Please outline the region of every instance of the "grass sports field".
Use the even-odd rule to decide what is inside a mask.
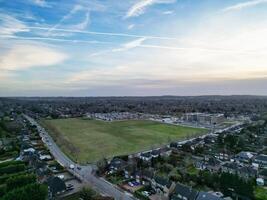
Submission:
[[[63,151],[74,160],[82,163],[96,161],[104,157],[109,158],[116,155],[121,155],[133,153],[157,147],[168,142],[206,133],[208,130],[165,124],[152,121],[133,120],[125,121],[119,121],[107,122],[96,120],[89,120],[78,118],[72,118],[68,119],[42,120],[41,124],[46,128]]]

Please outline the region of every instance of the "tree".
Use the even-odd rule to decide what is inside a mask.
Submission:
[[[102,158],[104,159],[101,159],[97,162],[98,172],[101,174],[105,173],[107,169],[108,165],[107,159],[106,158]]]
[[[86,187],[82,188],[82,189],[79,196],[84,200],[91,200],[97,195],[95,191],[90,188]]]

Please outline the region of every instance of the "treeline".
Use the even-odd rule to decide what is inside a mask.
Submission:
[[[39,114],[44,115],[48,114],[56,118],[61,114],[72,115],[90,112],[98,112],[102,113],[115,111],[116,112],[135,112],[157,114],[170,114],[172,115],[190,112],[224,113],[226,116],[234,114],[244,114],[261,113],[267,111],[267,97],[263,96],[198,96],[194,97],[186,96],[157,96],[153,97],[105,97],[63,98],[24,98],[2,99],[3,104],[5,107],[10,106],[17,106],[22,111],[26,109]]]

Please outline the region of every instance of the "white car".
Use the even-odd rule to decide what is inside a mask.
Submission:
[[[132,187],[134,187],[134,184],[132,182],[128,182],[128,185]]]
[[[69,168],[72,169],[74,169],[76,167],[72,164],[70,164]]]

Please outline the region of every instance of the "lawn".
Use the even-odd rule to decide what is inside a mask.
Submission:
[[[206,133],[207,129],[202,129],[165,124],[152,121],[138,120],[120,121],[106,122],[98,120],[88,120],[80,118],[68,118],[70,119],[41,120],[41,124],[46,128],[63,151],[74,160],[82,163],[96,161],[104,157],[109,158],[116,155],[121,155],[133,153],[152,148],[168,143],[168,142]]]

